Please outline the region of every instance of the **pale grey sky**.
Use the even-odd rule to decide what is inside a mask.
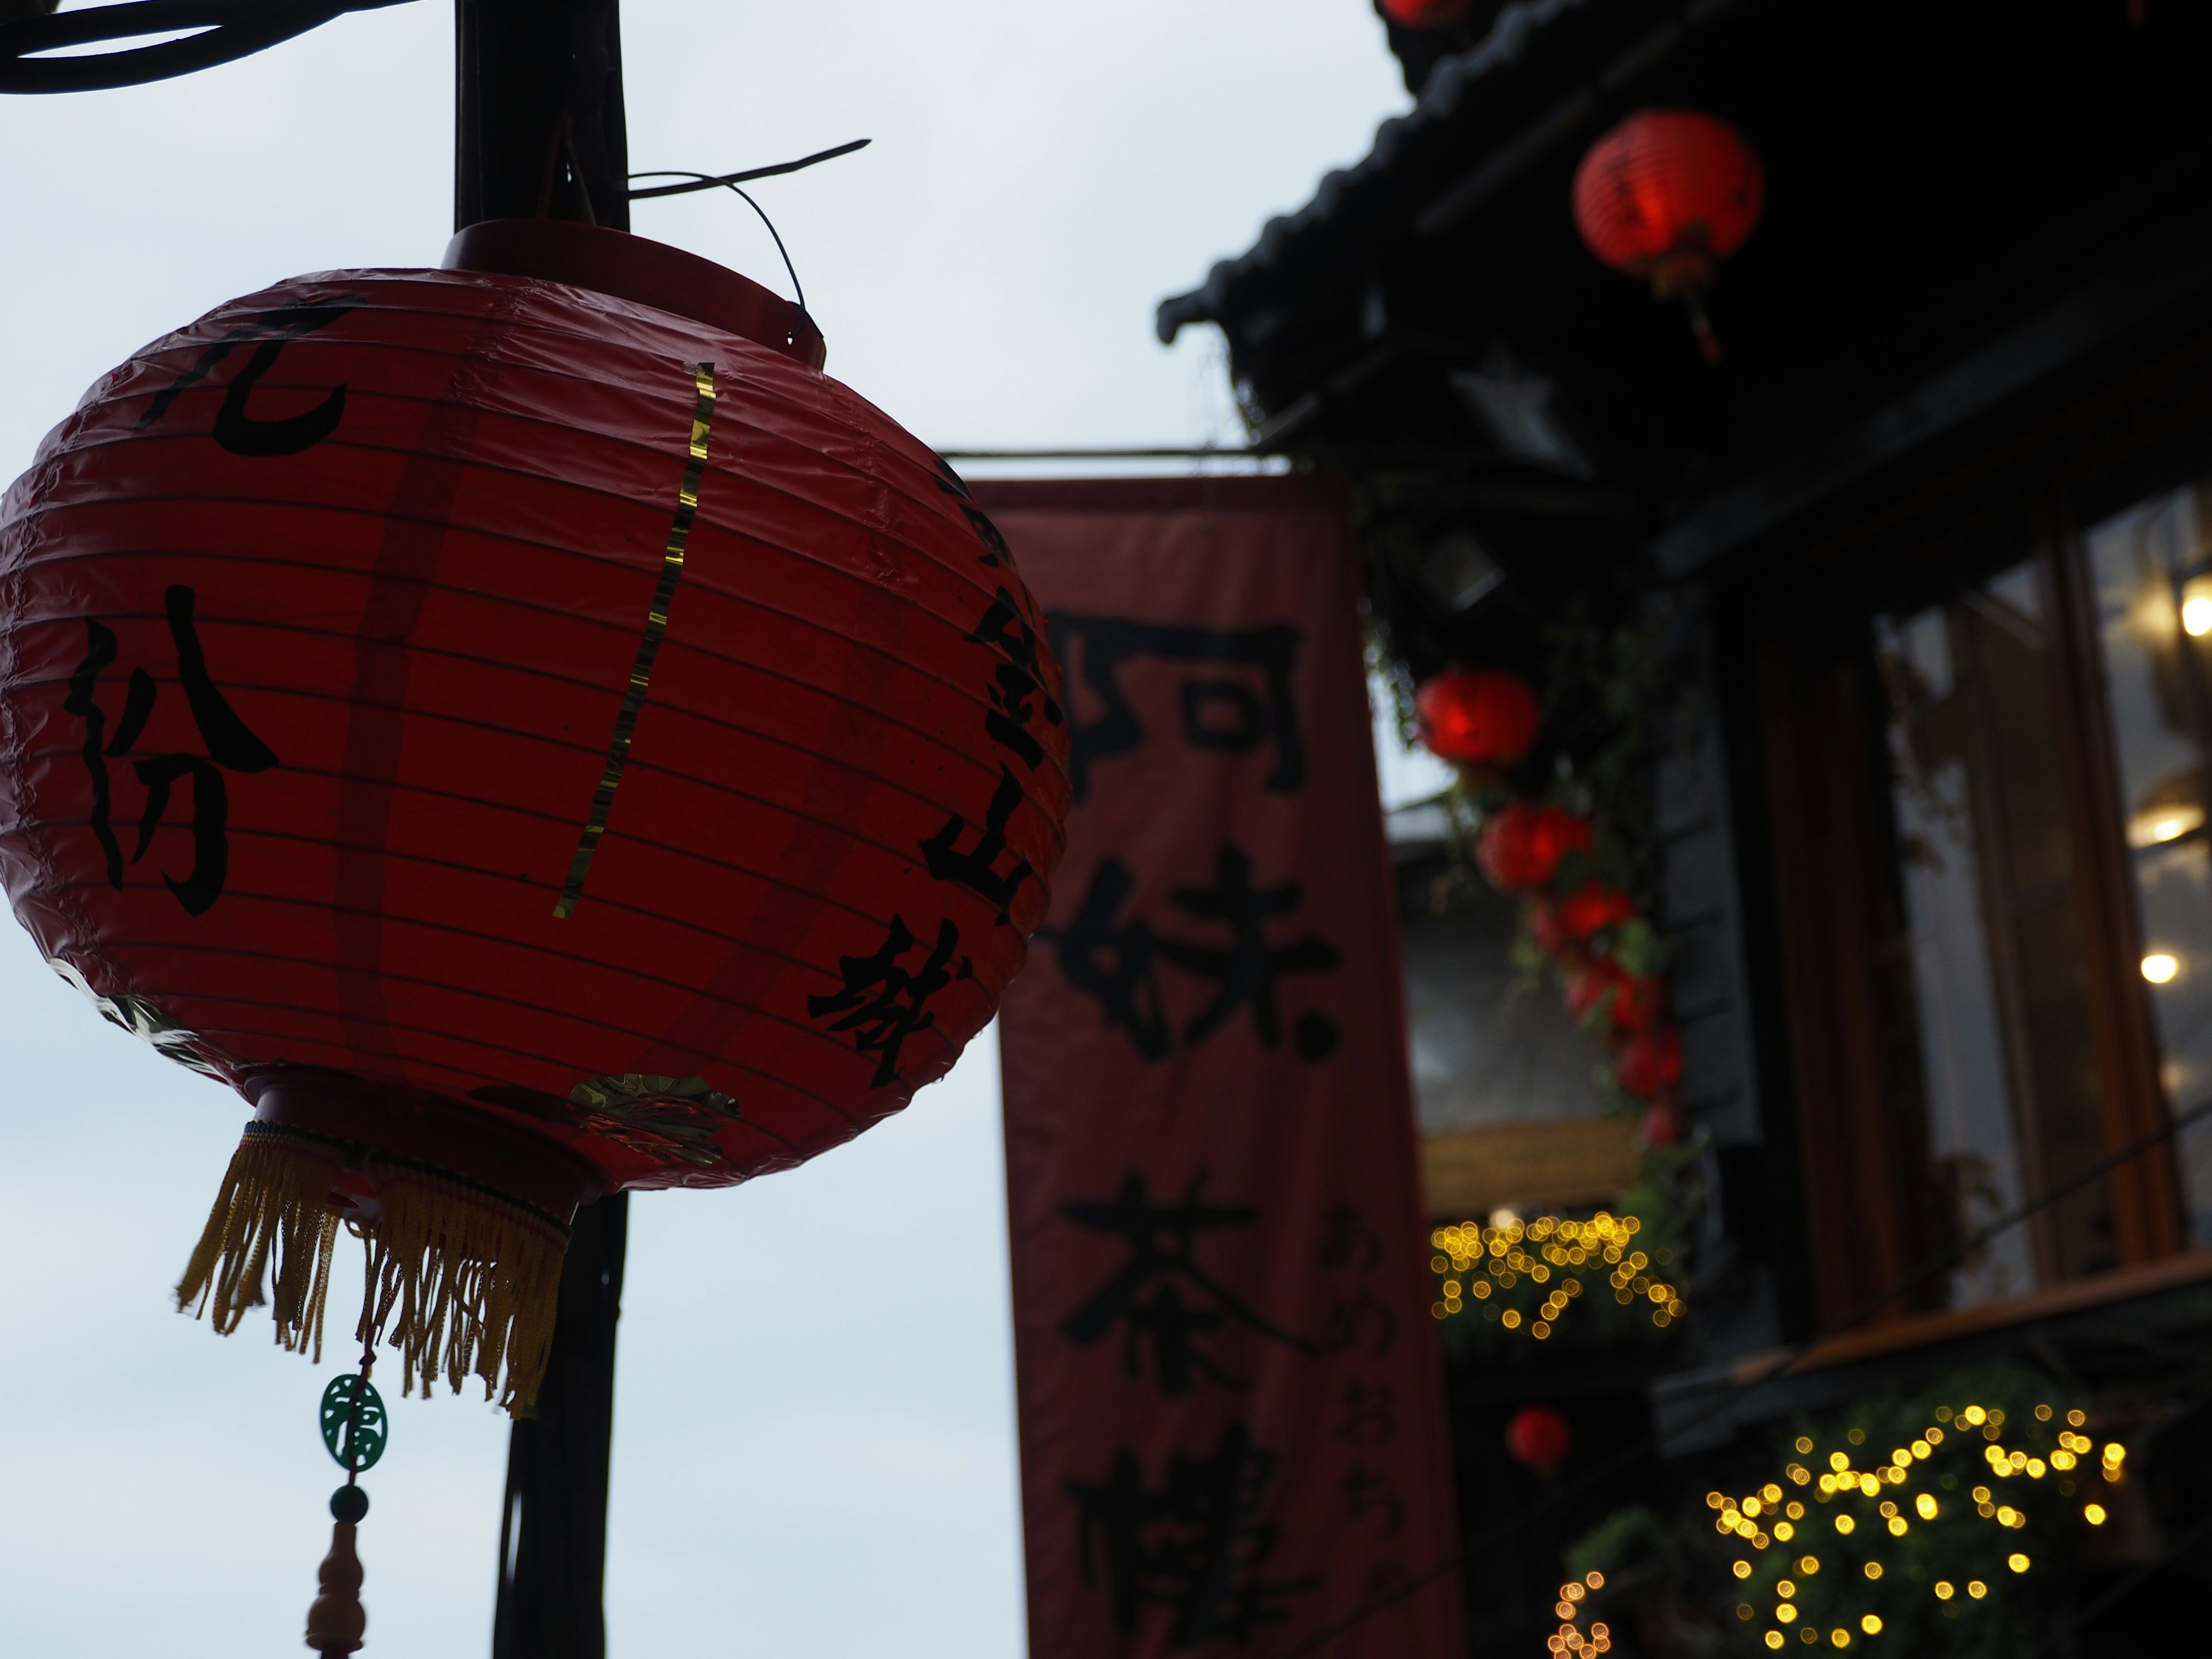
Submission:
[[[1375,124],[1407,101],[1366,0],[938,0],[927,7],[873,0],[627,0],[625,58],[634,166],[718,170],[784,159],[864,135],[872,149],[759,190],[790,246],[839,375],[937,445],[1234,441],[1215,344],[1196,331],[1170,352],[1153,342],[1152,309],[1366,148]],[[906,1115],[813,1165],[733,1193],[652,1195],[635,1202],[618,1389],[608,1610],[615,1659],[681,1652],[794,1659],[1012,1659],[1023,1648],[994,1044],[988,1038]],[[313,1425],[322,1370],[275,1349],[258,1316],[226,1342],[166,1304],[246,1112],[236,1099],[102,1024],[6,921],[0,925],[0,1650],[12,1659],[249,1659],[297,1653],[335,1478]],[[307,270],[436,263],[450,228],[451,11],[442,0],[340,20],[247,63],[149,89],[0,101],[0,168],[9,207],[0,476],[12,477],[90,381],[135,349],[228,297]],[[487,1651],[506,1423],[477,1399],[401,1405],[362,1536],[371,1654],[455,1659]],[[784,286],[774,250],[743,205],[726,194],[639,205],[635,228]],[[356,1290],[334,1285],[332,1324],[350,1326]]]

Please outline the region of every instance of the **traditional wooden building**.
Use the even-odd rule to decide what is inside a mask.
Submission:
[[[2154,1615],[2097,1608],[2100,1584],[2170,1585],[2206,1569],[2212,1328],[2212,136],[2197,107],[2212,63],[2212,10],[2163,1],[1520,0],[1473,6],[1445,30],[1391,30],[1416,101],[1364,158],[1159,313],[1159,334],[1218,325],[1258,449],[1349,471],[1358,485],[1377,634],[1416,678],[1462,661],[1557,676],[1563,627],[1647,640],[1671,714],[1655,740],[1641,844],[1683,1036],[1682,1107],[1709,1200],[1696,1247],[1699,1308],[1650,1375],[1630,1377],[1666,1459],[1712,1462],[1800,1412],[2011,1356],[2096,1396],[2148,1447],[2125,1533],[2081,1596],[2087,1651]],[[1721,360],[1702,356],[1682,310],[1599,263],[1576,231],[1576,169],[1601,134],[1651,107],[1705,111],[1744,134],[1765,168],[1764,216],[1708,299]],[[1417,1006],[1425,969],[1457,949],[1425,920],[1409,944]],[[1529,1387],[1571,1391],[1565,1363]]]

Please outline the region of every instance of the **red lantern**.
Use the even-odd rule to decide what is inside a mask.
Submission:
[[[1681,1077],[1682,1061],[1680,1032],[1674,1026],[1653,1022],[1632,1036],[1623,1047],[1616,1060],[1616,1076],[1622,1088],[1631,1096],[1648,1102],[1669,1097]]]
[[[1572,1450],[1574,1438],[1571,1423],[1560,1410],[1547,1404],[1534,1404],[1522,1407],[1509,1419],[1505,1432],[1506,1447],[1514,1461],[1538,1474],[1548,1475],[1564,1462]]]
[[[0,866],[18,915],[51,960],[112,1019],[184,1064],[231,1082],[257,1109],[179,1298],[212,1304],[223,1329],[260,1297],[264,1256],[286,1346],[319,1346],[322,1287],[341,1213],[373,1235],[376,1295],[362,1326],[403,1349],[409,1376],[475,1372],[526,1411],[544,1364],[567,1224],[580,1202],[620,1188],[722,1186],[794,1164],[857,1134],[948,1069],[1020,965],[1062,844],[1067,734],[1042,621],[1004,544],[949,467],[819,367],[820,339],[799,310],[706,261],[611,230],[529,222],[465,232],[441,270],[367,270],[300,278],[222,307],[113,370],[49,438],[0,511],[6,658],[0,665]]]
[[[1621,926],[1632,919],[1636,912],[1633,901],[1626,893],[1593,879],[1557,903],[1558,925],[1570,939],[1586,944],[1607,929]]]
[[[1634,114],[1597,141],[1584,156],[1573,183],[1573,211],[1577,228],[1591,252],[1611,268],[1651,282],[1657,297],[1685,301],[1702,351],[1717,362],[1721,350],[1705,316],[1701,298],[1716,279],[1717,262],[1736,252],[1752,233],[1763,206],[1764,173],[1759,157],[1733,126],[1694,111],[1660,109]]]
[[[1527,891],[1550,883],[1562,860],[1572,852],[1589,849],[1594,836],[1589,821],[1560,807],[1516,801],[1488,818],[1477,842],[1476,859],[1486,877],[1503,892]]]
[[[1473,0],[1382,0],[1382,9],[1390,20],[1410,28],[1431,30],[1445,28],[1458,21],[1470,9]]]
[[[1423,744],[1441,759],[1464,765],[1511,766],[1526,757],[1540,728],[1540,710],[1535,692],[1521,677],[1498,670],[1452,669],[1429,679],[1418,689],[1415,702],[1419,734]]]

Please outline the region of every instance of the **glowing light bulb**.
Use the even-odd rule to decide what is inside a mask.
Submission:
[[[1883,1627],[1881,1620],[1878,1615],[1869,1613],[1861,1619],[1861,1627],[1863,1632],[1869,1635],[1879,1634]]]
[[[2195,594],[2185,598],[2181,609],[2181,619],[2184,630],[2191,637],[2201,637],[2212,632],[2212,596]]]
[[[1966,1587],[1969,1596],[1977,1600],[1984,1598],[1988,1592],[1986,1583],[1978,1580],[1969,1581]]]
[[[1934,1587],[1934,1592],[1939,1600],[1947,1601],[1954,1597],[1954,1586],[1947,1581],[1938,1581]]]
[[[2143,957],[2141,964],[2141,972],[2146,981],[2154,984],[2166,985],[2177,977],[2181,964],[2174,955],[2166,952],[2154,952]]]
[[[2023,1574],[2029,1571],[2031,1565],[2030,1558],[2025,1553],[2016,1553],[2008,1556],[2007,1563],[2009,1569],[2016,1574]]]
[[[2107,1511],[2100,1504],[2092,1503],[2086,1505],[2083,1511],[2084,1518],[2090,1525],[2102,1525],[2107,1517]]]

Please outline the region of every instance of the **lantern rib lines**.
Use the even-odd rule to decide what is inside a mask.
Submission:
[[[568,919],[579,902],[627,761],[635,727],[649,690],[653,665],[665,635],[673,598],[683,571],[685,550],[698,511],[700,490],[706,470],[715,399],[713,363],[702,362],[693,369],[697,399],[692,421],[689,454],[678,494],[678,502],[665,545],[664,564],[636,652],[603,773],[561,894],[552,911],[556,921]]]

